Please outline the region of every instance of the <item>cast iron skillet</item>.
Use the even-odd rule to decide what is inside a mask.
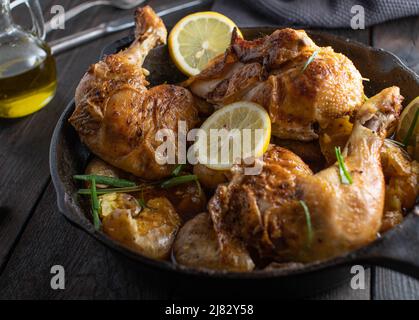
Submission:
[[[58,208],[69,221],[109,247],[137,261],[142,265],[164,272],[170,272],[186,287],[185,291],[197,293],[193,288],[198,282],[201,290],[209,293],[215,290],[219,296],[223,292],[236,297],[246,292],[257,292],[257,297],[263,292],[271,296],[274,291],[276,296],[305,295],[336,285],[351,275],[350,267],[357,264],[376,264],[391,268],[410,275],[419,278],[419,205],[406,217],[403,223],[386,233],[379,239],[367,246],[343,256],[325,261],[305,265],[267,271],[257,271],[246,273],[216,272],[209,270],[199,270],[177,265],[170,262],[153,260],[140,255],[120,245],[101,232],[95,231],[89,217],[89,208],[86,204],[86,199],[79,198],[75,193],[80,186],[72,179],[72,175],[82,173],[91,154],[80,141],[75,131],[69,124],[67,120],[74,110],[74,100],[66,108],[58,122],[53,135],[50,150],[50,170],[57,194]],[[364,77],[371,79],[370,83],[365,81],[366,94],[370,96],[391,85],[400,86],[402,94],[407,102],[419,95],[419,77],[402,63],[395,55],[380,49],[371,48],[350,40],[346,40],[329,34],[311,31],[309,34],[319,46],[332,46],[336,52],[342,52],[351,59]],[[148,79],[153,85],[165,82],[174,83],[185,79],[171,62],[166,47],[160,47],[153,50],[146,59],[145,66],[151,73]],[[242,29],[246,39],[251,39],[273,32],[276,28],[270,27]],[[105,47],[103,54],[112,54],[129,45],[132,40],[130,36]]]

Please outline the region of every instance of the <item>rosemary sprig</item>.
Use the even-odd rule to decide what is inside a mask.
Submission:
[[[339,169],[339,173],[341,181],[344,184],[351,184],[353,183],[352,178],[350,174],[347,170],[345,165],[344,160],[341,153],[340,147],[335,147],[335,152],[338,163]]]
[[[407,151],[404,144],[398,141],[391,139],[388,138],[384,139],[384,144],[389,147],[395,147],[399,148],[399,149],[403,154],[406,158],[407,159],[411,159],[411,157]]]
[[[304,73],[305,69],[306,70],[310,63],[312,63],[318,54],[319,52],[319,50],[316,50],[308,59],[304,65],[302,69],[301,73]]]
[[[307,205],[306,204],[303,200],[299,200],[299,202],[303,209],[304,210],[307,228],[307,237],[308,241],[307,242],[307,246],[310,247],[312,243],[313,239],[313,231],[312,227],[311,218],[310,212]]]
[[[98,189],[96,194],[101,195],[109,193],[127,193],[141,191],[146,188],[150,188],[151,186],[142,185],[140,186],[129,187],[121,188],[116,188]],[[90,195],[91,193],[91,189],[79,189],[77,193],[83,195]]]
[[[408,145],[411,138],[413,134],[415,128],[418,121],[419,113],[419,107],[416,111],[412,122],[405,137],[402,142],[406,147]]]
[[[149,208],[146,203],[144,199],[145,198],[138,198],[137,200],[139,205],[141,208],[143,210],[147,208]]]
[[[161,183],[161,188],[169,188],[182,184],[193,181],[198,181],[198,177],[195,175],[186,175],[182,176],[174,177]]]
[[[403,143],[393,139],[387,138],[386,137],[385,141],[391,144],[397,145],[399,147],[403,148],[406,146]]]
[[[124,179],[120,179],[112,177],[97,175],[74,175],[73,178],[77,180],[88,181],[92,181],[93,179],[95,180],[97,184],[103,184],[112,186],[117,187],[132,187],[136,185],[136,183]]]
[[[184,168],[184,164],[181,164],[177,165],[175,169],[172,172],[172,176],[179,176],[179,175],[183,169]]]
[[[95,229],[98,230],[100,229],[100,223],[99,212],[100,208],[97,194],[96,185],[96,180],[97,179],[93,178],[89,181],[91,181],[91,195],[92,209],[93,221]]]
[[[144,193],[142,189],[141,192],[141,198],[137,199],[138,202],[142,210],[147,209],[145,208],[152,210],[156,210],[156,209],[149,206],[147,204],[144,197]]]

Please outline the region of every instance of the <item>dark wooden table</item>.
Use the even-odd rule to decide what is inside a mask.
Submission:
[[[68,223],[57,210],[54,188],[50,180],[48,155],[50,140],[56,122],[67,103],[72,99],[76,85],[89,65],[97,60],[102,48],[107,44],[124,36],[128,32],[122,32],[94,42],[59,56],[57,60],[59,85],[56,97],[46,108],[31,116],[16,120],[0,120],[0,299],[73,299],[78,298],[125,299],[142,299],[177,298],[176,287],[170,278],[139,269],[135,263],[112,252]],[[415,71],[419,73],[419,16],[385,23],[365,30],[328,30],[333,33],[394,52]],[[365,290],[352,290],[348,282],[334,289],[310,298],[317,299],[419,299],[419,281],[389,270],[373,267],[367,270],[367,284]],[[94,9],[68,23],[66,29],[49,33],[48,41],[97,25],[102,22],[129,14],[115,9],[101,7]],[[66,290],[52,290],[50,285],[51,275],[50,270],[52,265],[63,265],[66,271]],[[50,18],[50,7],[58,1],[42,0],[45,17]],[[59,3],[67,9],[83,1],[61,0]],[[165,22],[172,25],[179,17],[168,17]],[[163,0],[151,0],[151,6]],[[236,21],[240,26],[243,21]]]

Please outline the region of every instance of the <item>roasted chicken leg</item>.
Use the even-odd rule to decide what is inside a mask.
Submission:
[[[265,154],[262,174],[258,176],[245,176],[240,168],[236,168],[236,173],[228,184],[219,186],[208,207],[213,220],[222,253],[228,254],[230,245],[256,249],[262,257],[268,257],[280,261],[290,261],[305,262],[324,259],[339,255],[367,244],[375,239],[380,229],[383,214],[385,185],[380,158],[381,147],[388,130],[394,126],[400,111],[402,98],[397,87],[390,87],[369,100],[358,110],[353,131],[343,153],[345,165],[353,180],[352,184],[343,184],[339,174],[339,168],[336,164],[314,175],[305,167],[303,163],[277,147]],[[309,212],[305,212],[302,203],[306,205]]]
[[[272,133],[280,138],[307,141],[317,139],[316,125],[325,126],[329,120],[349,114],[361,106],[363,99],[363,90],[362,77],[351,61],[345,55],[334,52],[330,47],[318,47],[307,35],[304,31],[289,29],[280,29],[270,35],[253,41],[246,41],[233,34],[231,45],[223,55],[217,57],[199,74],[186,81],[185,86],[189,87],[194,94],[213,104],[220,106],[242,100],[252,101],[260,104],[269,112],[272,123]]]
[[[145,76],[147,72],[142,66],[147,53],[156,46],[166,42],[167,31],[162,21],[149,6],[136,10],[136,39],[129,48],[113,55],[107,56],[101,61],[91,66],[81,81],[77,89],[75,98],[76,108],[69,121],[75,127],[81,139],[93,153],[114,166],[146,179],[157,179],[170,175],[173,169],[173,165],[159,165],[155,158],[155,150],[162,142],[156,141],[156,132],[161,129],[170,129],[176,136],[178,131],[178,121],[185,121],[187,130],[192,128],[198,123],[198,113],[192,94],[185,88],[173,85],[160,85],[149,89]]]

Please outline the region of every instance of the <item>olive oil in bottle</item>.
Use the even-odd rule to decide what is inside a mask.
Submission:
[[[27,57],[20,57],[4,63],[0,67],[0,117],[12,118],[25,116],[39,110],[44,106],[53,98],[56,88],[56,76],[55,63],[54,59],[51,55],[49,49],[45,48],[39,47],[39,51],[34,55]]]
[[[38,1],[30,2],[31,17],[33,18],[34,32],[28,32],[13,23],[10,13],[9,0],[0,0],[0,117],[11,118],[21,117],[32,113],[42,108],[53,98],[56,88],[56,73],[55,62],[47,45],[43,40],[45,34],[43,30],[43,20]]]

